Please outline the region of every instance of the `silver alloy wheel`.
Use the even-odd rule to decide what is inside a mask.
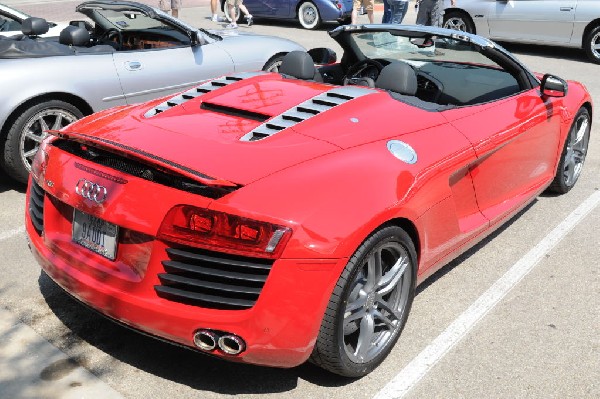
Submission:
[[[278,72],[280,67],[282,63],[282,59],[278,59],[270,64],[265,70],[267,72]]]
[[[311,29],[315,28],[318,24],[320,19],[318,10],[314,4],[308,1],[304,2],[299,8],[298,13],[299,21],[303,27],[307,29]]]
[[[447,29],[451,29],[466,32],[468,32],[467,26],[465,22],[462,18],[458,17],[451,17],[445,22],[443,27]]]
[[[402,326],[402,322],[410,296],[412,273],[409,254],[403,245],[396,241],[390,240],[381,242],[371,252],[361,267],[350,287],[350,292],[344,312],[343,330],[345,351],[349,359],[356,363],[366,363],[372,360],[385,350],[399,332]]]
[[[573,186],[576,182],[582,170],[586,155],[588,146],[590,125],[589,115],[586,113],[582,113],[575,122],[569,134],[566,151],[563,172],[563,177],[565,185],[569,187]]]
[[[20,138],[19,151],[23,165],[29,170],[31,170],[31,164],[41,142],[47,135],[46,130],[58,130],[79,119],[71,113],[61,108],[49,108],[41,111],[33,115],[24,125]]]
[[[599,30],[591,39],[591,43],[590,48],[593,55],[597,60],[600,60],[600,32]]]

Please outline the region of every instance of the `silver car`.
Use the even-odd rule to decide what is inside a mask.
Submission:
[[[444,27],[474,33],[500,41],[561,46],[579,48],[583,48],[592,62],[600,64],[600,0],[457,0],[455,8],[450,6],[450,1],[446,0],[446,7],[444,19]]]
[[[76,10],[91,20],[72,21],[70,26],[61,32],[60,40],[48,40],[35,37],[27,40],[11,40],[0,37],[0,85],[3,95],[0,104],[0,163],[8,175],[21,182],[26,182],[32,159],[47,129],[61,128],[81,117],[106,108],[145,101],[185,90],[209,78],[252,70],[276,70],[283,56],[292,50],[305,50],[302,46],[286,39],[229,31],[206,31],[192,27],[150,6],[128,1],[99,1],[83,2]]]

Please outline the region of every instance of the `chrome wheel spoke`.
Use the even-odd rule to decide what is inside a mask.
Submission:
[[[397,285],[400,280],[404,274],[408,265],[408,258],[400,257],[394,266],[379,280],[378,286],[377,293],[382,296],[389,294]]]
[[[351,311],[347,310],[344,317],[344,326],[345,326],[358,320],[366,316],[366,310],[361,306]]]
[[[377,249],[369,258],[367,264],[367,280],[364,289],[368,292],[373,292],[381,279],[382,275],[382,268],[381,249]]]
[[[52,127],[53,130],[58,130],[63,127],[62,123],[63,119],[63,115],[61,113],[57,113],[56,116],[55,122]],[[47,130],[49,129],[45,129],[43,130]]]
[[[390,331],[393,331],[396,327],[396,323],[395,325],[394,321],[399,319],[392,313],[391,315],[395,316],[393,317],[395,318],[391,319],[378,310],[377,309],[374,313],[374,317],[379,320],[383,321],[383,323],[387,326]]]
[[[37,147],[33,149],[24,153],[25,158],[27,158],[28,159],[33,157],[36,153],[38,149],[38,147]]]
[[[369,350],[371,349],[373,340],[375,333],[375,325],[373,316],[368,313],[362,319],[360,325],[360,330],[357,344],[356,349],[354,355],[358,357],[361,360],[365,360],[367,356]]]
[[[40,127],[40,132],[42,133],[49,129],[49,127],[46,122],[43,115],[38,118],[38,120]]]
[[[37,143],[41,143],[41,142],[45,137],[45,135],[39,135],[35,133],[30,130],[29,130],[25,132],[25,136],[26,138],[36,142]]]

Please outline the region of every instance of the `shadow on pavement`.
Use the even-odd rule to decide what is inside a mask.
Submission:
[[[67,294],[42,271],[38,280],[41,293],[52,311],[71,332],[57,343],[66,353],[71,353],[84,342],[95,347],[118,361],[159,377],[200,390],[229,395],[273,393],[287,392],[297,387],[299,378],[320,386],[339,387],[355,381],[328,373],[309,363],[290,369],[280,369],[228,362],[158,340],[129,329],[112,321],[83,305]],[[99,377],[115,370],[110,364],[91,364],[85,361],[84,366]]]

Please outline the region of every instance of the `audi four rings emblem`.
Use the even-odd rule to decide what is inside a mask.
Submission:
[[[75,189],[76,193],[85,198],[93,201],[99,204],[105,201],[107,194],[107,190],[105,187],[82,178],[77,183]]]

